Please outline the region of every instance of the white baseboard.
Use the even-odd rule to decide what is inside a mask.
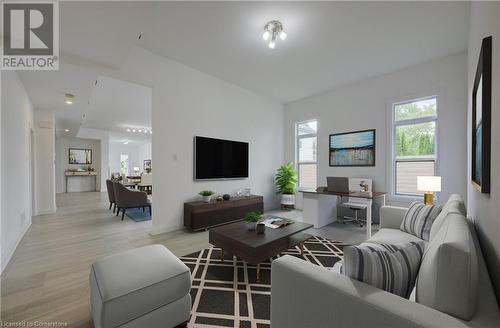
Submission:
[[[179,225],[175,226],[171,226],[155,227],[152,228],[149,233],[151,236],[155,236],[161,234],[170,232],[180,230],[184,228],[183,225]]]
[[[40,210],[35,213],[36,216],[41,215],[52,214],[56,213],[56,208],[52,209],[42,210]]]
[[[25,227],[23,227],[22,231],[17,240],[16,241],[15,245],[9,252],[6,260],[1,262],[1,272],[2,274],[5,268],[6,268],[15,252],[15,251],[19,245],[19,244],[31,225],[31,220],[29,220]]]

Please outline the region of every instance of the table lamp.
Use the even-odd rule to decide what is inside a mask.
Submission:
[[[417,176],[417,191],[424,191],[424,204],[429,205],[433,205],[433,192],[441,192],[441,176]]]

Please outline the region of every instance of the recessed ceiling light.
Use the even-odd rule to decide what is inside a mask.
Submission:
[[[132,129],[132,132],[135,133],[137,131],[134,129]]]
[[[128,128],[125,130],[128,132],[132,131]]]
[[[129,141],[128,140],[124,140],[123,143],[124,145],[125,143],[125,145],[129,143]]]
[[[142,131],[142,129],[139,129],[138,132],[141,133]]]
[[[74,94],[69,93],[65,93],[65,103],[68,104],[73,104],[73,101],[75,97]]]
[[[64,132],[70,132],[70,130],[66,128],[65,127]]]
[[[152,134],[154,132],[151,131],[148,133]]]

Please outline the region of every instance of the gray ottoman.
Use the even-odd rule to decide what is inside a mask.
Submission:
[[[191,301],[190,293],[191,283],[190,269],[162,245],[150,245],[106,257],[97,261],[92,264],[90,275],[90,294],[91,310],[94,326],[98,328],[123,327],[160,327],[164,328],[177,326],[188,321],[190,317]]]

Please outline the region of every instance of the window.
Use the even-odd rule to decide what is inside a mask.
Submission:
[[[422,195],[423,192],[417,190],[417,176],[432,176],[436,174],[437,146],[437,100],[436,96],[422,99],[394,104],[392,108],[393,134],[393,172],[394,194],[399,195]]]
[[[126,154],[121,154],[120,157],[120,173],[123,175],[128,175],[129,173],[129,162],[128,155]]]
[[[305,122],[296,123],[296,139],[297,148],[296,152],[298,176],[298,182],[299,188],[303,189],[316,188],[317,184],[317,120],[313,120]]]

